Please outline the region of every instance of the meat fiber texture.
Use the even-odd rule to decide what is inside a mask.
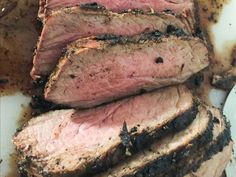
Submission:
[[[162,32],[166,32],[167,28],[171,25],[183,30],[186,34],[190,34],[194,33],[194,30],[189,23],[187,19],[183,17],[179,17],[169,14],[164,13],[158,14],[145,14],[138,12],[129,12],[120,14],[111,12],[104,9],[93,10],[76,7],[66,8],[53,12],[50,16],[45,19],[43,29],[35,53],[33,64],[33,68],[31,72],[32,77],[36,79],[42,76],[48,76],[52,71],[55,67],[59,59],[63,52],[62,52],[66,45],[75,40],[93,35],[107,34],[111,34],[129,36],[140,34],[144,32],[151,32],[155,30],[158,30]]]
[[[81,176],[86,173],[88,169],[92,168],[94,163],[94,168],[103,162],[109,164],[109,159],[113,161],[119,161],[121,155],[112,156],[117,149],[122,146],[132,146],[126,136],[122,137],[121,132],[129,134],[133,132],[135,137],[144,135],[143,138],[151,136],[166,126],[163,130],[169,129],[167,124],[174,121],[177,117],[185,114],[185,112],[191,111],[194,105],[192,96],[189,90],[182,86],[163,89],[158,92],[150,93],[127,99],[104,106],[88,110],[62,110],[51,112],[30,120],[28,124],[21,132],[17,133],[13,140],[20,157],[24,163],[20,166],[31,175],[42,176],[45,174],[59,176],[65,173]],[[191,119],[191,115],[195,119],[197,112],[184,115],[187,119]],[[154,141],[150,138],[150,142]]]
[[[112,43],[104,41],[93,40],[89,38],[80,40],[70,45],[66,55],[60,61],[55,72],[51,76],[45,90],[45,99],[55,103],[75,107],[92,107],[128,96],[137,94],[143,91],[150,91],[162,87],[175,84],[182,83],[188,79],[189,77],[207,67],[209,63],[208,55],[208,51],[203,41],[197,38],[180,38],[172,36],[155,40],[149,39],[136,42]]]
[[[96,3],[101,5],[110,10],[116,12],[120,12],[125,10],[134,9],[138,9],[146,11],[152,11],[150,10],[157,12],[170,11],[176,14],[181,15],[179,14],[186,16],[189,20],[190,18],[190,22],[194,23],[194,19],[195,11],[196,7],[194,7],[194,0],[184,0],[186,1],[180,0],[127,0],[95,0],[97,1],[91,0],[40,0],[40,2],[39,17],[43,19],[45,16],[50,15],[51,12],[57,10],[61,9],[61,8],[78,6],[79,5],[90,4],[90,7],[95,7]]]

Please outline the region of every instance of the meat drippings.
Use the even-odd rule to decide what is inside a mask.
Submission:
[[[216,41],[212,29],[214,25],[216,25],[219,21],[220,16],[223,9],[230,1],[228,0],[209,0],[207,1],[203,0],[199,0],[199,4],[200,24],[203,32],[205,33],[209,45],[210,53],[211,65],[203,72],[204,74],[204,80],[202,84],[199,88],[195,90],[196,95],[198,96],[207,103],[211,105],[212,104],[209,99],[209,94],[212,89],[213,88],[211,84],[212,76],[216,73],[222,73],[222,71],[226,70],[231,68],[232,66],[229,61],[229,59],[226,60],[224,56],[230,56],[231,54],[231,49],[229,50],[224,50],[224,54],[219,54],[219,53],[216,49],[215,51]]]
[[[31,79],[29,73],[31,69],[32,65],[32,57],[35,45],[37,41],[38,36],[37,25],[37,20],[38,0],[31,1],[25,0],[12,1],[2,0],[0,3],[0,37],[1,35],[0,44],[0,91],[1,95],[9,95],[19,91],[28,94],[31,90]]]

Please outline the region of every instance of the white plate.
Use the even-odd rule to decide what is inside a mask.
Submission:
[[[232,131],[232,137],[234,142],[236,142],[236,109],[236,84],[235,86],[230,93],[228,97],[224,106],[223,112],[226,117],[230,120],[231,124],[231,129],[235,131]],[[226,172],[227,170],[227,174],[232,174],[236,174],[236,159],[234,158],[232,158],[232,162],[228,165]],[[234,152],[236,152],[236,144],[234,144]],[[231,175],[227,175],[229,176]],[[235,157],[235,154],[234,155]]]
[[[17,120],[21,112],[22,104],[27,105],[31,99],[24,96],[20,93],[10,96],[6,96],[0,97],[0,138],[0,157],[3,161],[0,166],[0,177],[4,177],[11,172],[11,166],[9,161],[10,159],[10,155],[13,151],[14,147],[12,146],[11,139],[17,127]],[[236,0],[232,0],[229,5],[226,5],[222,13],[220,20],[217,25],[213,26],[212,32],[213,30],[215,37],[217,50],[218,48],[221,53],[224,49],[225,42],[234,40],[236,42]],[[220,102],[224,99],[225,95],[218,90],[214,90],[211,94],[211,99],[213,102],[213,104],[219,107],[220,106]],[[228,172],[228,177],[235,177],[236,173],[235,171]],[[236,139],[236,127],[233,127],[233,138]],[[228,104],[235,104],[230,106],[236,110],[236,102],[232,102]],[[236,169],[236,164],[232,163],[230,166]],[[233,124],[235,125],[236,119],[235,117]]]

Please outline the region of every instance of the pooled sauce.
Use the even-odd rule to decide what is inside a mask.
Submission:
[[[0,76],[0,91],[1,95],[9,95],[20,91],[24,94],[33,95],[35,91],[31,78],[29,74],[32,67],[32,61],[34,49],[39,35],[37,23],[38,0],[1,0],[0,3]],[[214,39],[210,29],[218,20],[223,6],[229,1],[225,0],[199,0],[200,6],[200,16],[202,29],[208,33],[209,41],[214,44]],[[211,56],[212,62],[210,67],[204,71],[204,81],[201,87],[195,90],[198,96],[202,98],[205,102],[209,103],[208,98],[208,94],[211,89],[210,80],[213,73],[220,73],[224,69],[228,67],[228,64],[224,64],[224,60],[223,60],[212,52]],[[31,107],[24,107],[18,122],[18,126],[22,126],[26,122],[32,117],[32,112]],[[9,166],[11,167],[11,171],[7,177],[17,177],[16,162],[16,156],[13,152]],[[37,112],[33,112],[33,115],[37,115]],[[49,108],[54,108],[51,104]],[[47,103],[43,103],[48,107]]]
[[[26,106],[22,105],[22,110],[20,116],[19,120],[18,118],[17,126],[20,127],[21,127],[27,123],[32,117],[32,109],[30,105]]]
[[[22,104],[22,109],[19,119],[17,123],[17,127],[21,127],[25,124],[32,118],[31,113],[32,115],[32,110],[30,106],[23,106]],[[17,154],[16,152],[12,152],[14,153],[10,154],[9,161],[10,172],[5,176],[3,177],[20,177],[19,173],[18,175],[17,164]]]
[[[9,95],[14,93],[20,91],[26,94],[30,93],[31,89],[31,79],[29,73],[32,67],[32,58],[36,42],[38,38],[38,34],[36,26],[37,20],[36,21],[38,5],[38,0],[1,0],[0,5],[0,12],[5,12],[0,14],[0,73],[0,89],[1,95]]]
[[[219,20],[219,18],[221,14],[221,12],[225,5],[227,4],[231,1],[227,0],[199,0],[200,22],[201,27],[203,31],[206,35],[207,39],[210,49],[210,58],[211,62],[209,67],[205,69],[204,74],[204,80],[201,86],[196,90],[196,94],[206,103],[211,105],[211,103],[209,99],[209,93],[213,87],[212,86],[211,84],[212,76],[217,73],[222,73],[222,71],[226,70],[233,66],[229,65],[229,61],[225,59],[225,58],[218,54],[214,47],[216,40],[215,42],[214,36],[212,30],[212,26],[216,24]],[[224,55],[229,55],[230,51],[231,50],[226,50]]]
[[[230,59],[232,67],[236,68],[236,43],[235,43],[233,48],[232,50],[231,57],[231,61]]]
[[[1,96],[13,94],[17,92],[21,92],[24,94],[28,95],[32,94],[32,81],[30,77],[29,73],[32,67],[32,58],[36,42],[38,38],[37,19],[38,4],[38,0],[0,0],[0,67],[0,94]],[[10,170],[9,174],[5,177],[18,177],[16,158],[16,154],[14,151],[10,156],[9,166]],[[31,107],[23,107],[17,126],[21,126],[31,118]]]
[[[9,167],[11,168],[9,174],[8,172],[7,176],[3,176],[6,177],[20,177],[20,176],[17,170],[17,156],[16,152],[14,152],[11,154],[10,155]]]

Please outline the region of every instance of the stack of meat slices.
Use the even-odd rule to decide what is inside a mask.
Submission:
[[[217,109],[204,105],[186,86],[181,85],[193,75],[207,67],[209,63],[208,50],[203,37],[196,37],[199,30],[198,23],[197,4],[192,0],[181,1],[155,0],[99,0],[95,2],[91,0],[41,0],[39,13],[44,25],[34,58],[34,65],[31,74],[34,79],[48,77],[44,93],[45,99],[55,103],[72,107],[69,109],[52,111],[30,120],[13,138],[18,154],[20,173],[29,176],[44,177],[48,176],[103,177],[192,177],[220,177],[230,159],[232,146],[229,124]]]

